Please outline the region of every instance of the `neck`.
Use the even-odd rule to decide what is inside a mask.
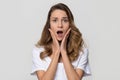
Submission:
[[[58,41],[59,43],[60,46],[62,41]]]

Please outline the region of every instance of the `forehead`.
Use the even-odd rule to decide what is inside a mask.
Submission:
[[[63,10],[56,9],[58,10],[54,10],[51,14],[51,18],[54,17],[68,17],[65,11]]]

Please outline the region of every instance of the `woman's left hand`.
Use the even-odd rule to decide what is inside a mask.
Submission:
[[[61,53],[64,52],[66,52],[66,49],[67,39],[69,35],[69,33],[71,29],[72,28],[69,28],[66,33],[61,43],[60,48]]]

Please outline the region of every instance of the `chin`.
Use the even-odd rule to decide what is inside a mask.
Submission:
[[[59,40],[57,41],[61,41],[63,40]]]
[[[58,41],[62,41],[62,39],[58,39]]]

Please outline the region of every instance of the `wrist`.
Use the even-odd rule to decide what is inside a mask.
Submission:
[[[60,55],[60,50],[56,50],[54,53],[54,55]]]
[[[66,50],[62,50],[61,53],[62,54],[67,54],[67,51]]]

